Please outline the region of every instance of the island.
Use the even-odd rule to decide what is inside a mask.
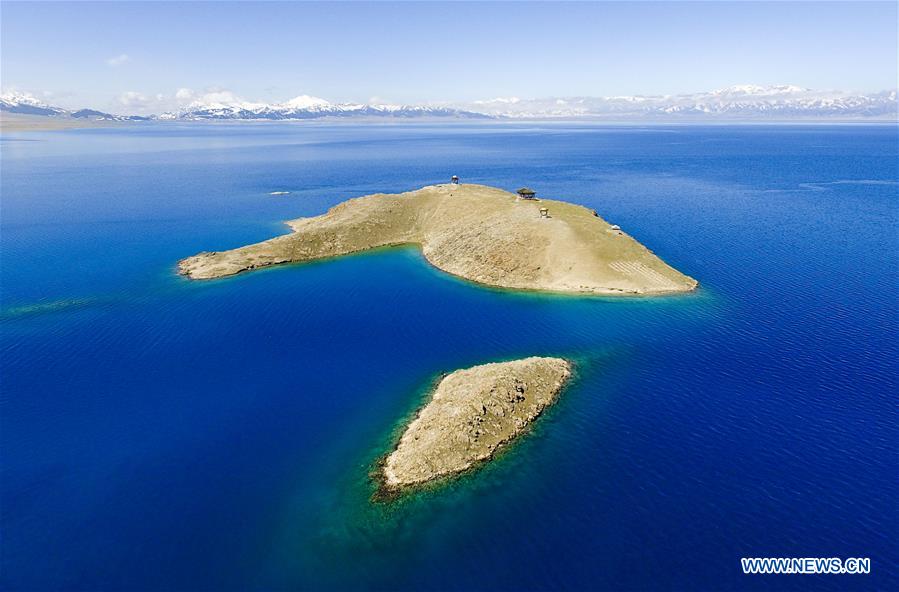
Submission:
[[[523,433],[532,422],[554,401],[572,374],[572,364],[565,359],[552,357],[530,357],[523,359],[481,365],[452,372],[441,379],[428,402],[406,428],[395,449],[382,462],[377,476],[382,494],[393,494],[466,471],[493,457],[497,450]]]
[[[179,272],[192,279],[219,278],[262,267],[340,256],[380,247],[418,245],[426,260],[442,271],[478,283],[500,288],[557,292],[632,295],[686,292],[696,289],[697,281],[675,270],[617,226],[608,223],[590,209],[562,201],[535,198],[533,191],[519,195],[488,186],[453,182],[397,194],[373,194],[341,202],[322,215],[287,222],[293,232],[252,245],[219,252],[204,252],[179,261]]]

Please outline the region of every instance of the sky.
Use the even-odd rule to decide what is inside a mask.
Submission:
[[[344,2],[14,2],[0,1],[0,85],[3,91],[28,91],[46,102],[68,108],[93,107],[115,112],[156,113],[186,104],[201,97],[276,102],[306,93],[332,101],[413,103],[456,102],[514,96],[527,98],[692,93],[741,84],[793,84],[809,88],[869,92],[897,87],[897,2],[582,2],[576,3],[384,2],[366,3]]]

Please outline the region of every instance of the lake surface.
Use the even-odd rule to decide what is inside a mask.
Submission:
[[[610,127],[554,124],[458,125],[307,124],[156,125],[46,133],[7,133],[2,136],[2,301],[0,305],[2,588],[51,590],[404,589],[408,590],[541,589],[897,589],[899,477],[897,399],[897,126]],[[284,233],[283,220],[317,214],[350,197],[444,182],[452,175],[513,190],[527,184],[541,195],[583,203],[633,235],[670,264],[701,281],[701,290],[688,296],[627,299],[549,296],[484,289],[432,269],[413,248],[384,250],[330,261],[269,269],[211,282],[190,282],[176,275],[176,261],[199,251],[227,249]],[[443,487],[387,504],[372,503],[369,472],[441,373],[470,365],[530,355],[562,355],[577,361],[577,379],[528,436],[489,466]],[[872,573],[866,576],[743,576],[740,557],[871,557]]]

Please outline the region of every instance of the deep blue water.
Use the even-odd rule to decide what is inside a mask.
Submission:
[[[899,477],[897,394],[897,130],[896,126],[618,127],[559,125],[167,125],[2,136],[2,252],[0,452],[2,456],[0,587],[11,590],[455,589],[897,589]],[[282,220],[316,214],[353,195],[401,191],[444,180],[451,176],[512,189],[526,183],[544,195],[579,202],[598,211],[703,285],[694,295],[651,299],[578,298],[504,292],[474,286],[431,269],[414,249],[385,250],[326,262],[265,270],[213,282],[189,282],[175,275],[176,260],[201,250],[223,250],[285,232]],[[369,471],[439,373],[470,365],[535,354],[565,355],[578,361],[578,379],[529,436],[489,466],[444,487],[387,505],[371,503]],[[742,556],[871,557],[871,576],[743,576]]]

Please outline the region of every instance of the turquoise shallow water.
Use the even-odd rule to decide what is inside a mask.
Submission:
[[[146,127],[2,136],[2,301],[0,305],[2,574],[6,589],[680,589],[891,588],[897,583],[896,330],[897,129],[893,126],[635,128],[562,125],[371,126],[250,124]],[[174,273],[179,257],[258,241],[285,231],[282,220],[316,214],[349,197],[442,182],[450,175],[511,189],[527,183],[543,195],[576,201],[600,212],[703,285],[694,295],[648,299],[558,297],[484,289],[428,267],[415,249],[389,249],[326,262],[264,270],[214,282],[187,282]],[[491,465],[447,486],[390,504],[371,504],[370,469],[441,371],[534,354],[564,355],[578,361],[578,379],[528,436]],[[739,572],[741,556],[871,556],[871,576],[748,577]]]

